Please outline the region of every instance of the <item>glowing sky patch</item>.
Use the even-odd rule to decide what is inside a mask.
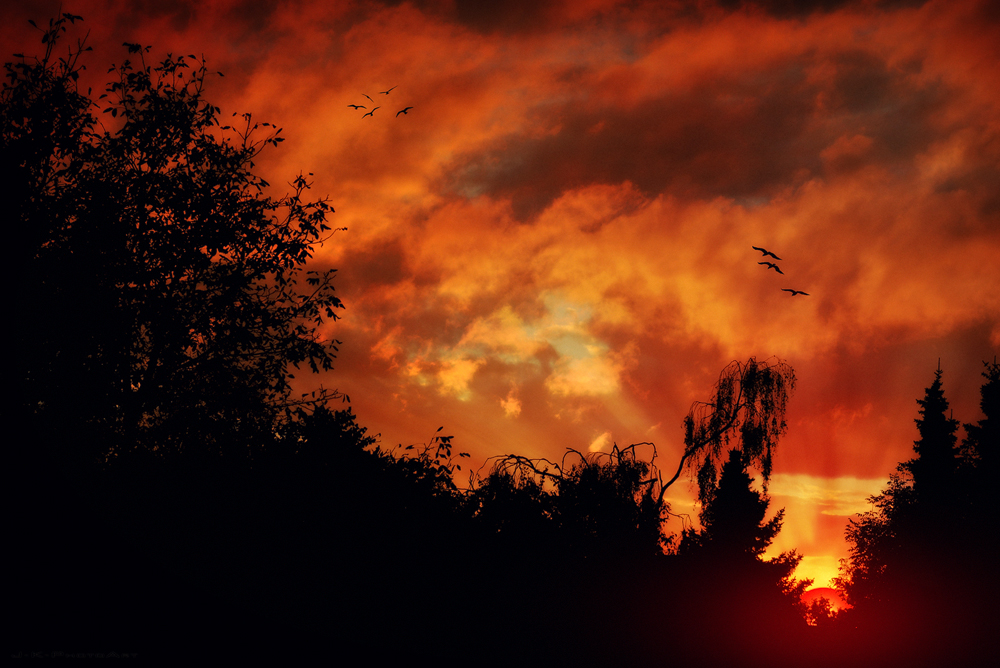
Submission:
[[[872,479],[860,479],[852,477],[821,477],[804,474],[787,474],[777,473],[772,476],[768,491],[776,502],[781,502],[781,497],[790,497],[815,503],[821,513],[836,516],[850,516],[871,510],[872,506],[868,501],[868,497],[879,494],[886,485],[886,480],[880,478]]]

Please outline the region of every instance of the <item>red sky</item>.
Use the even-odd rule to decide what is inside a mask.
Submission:
[[[706,400],[720,371],[729,361],[777,356],[794,367],[798,381],[770,487],[773,508],[786,507],[786,523],[771,552],[796,548],[807,556],[797,574],[824,586],[845,553],[844,523],[912,452],[918,404],[941,358],[946,394],[961,422],[977,421],[981,365],[1000,348],[1000,11],[989,1],[803,3],[546,1],[488,2],[269,2],[88,0],[62,3],[90,32],[89,74],[98,90],[109,64],[126,58],[123,41],[152,45],[152,55],[200,53],[226,77],[213,79],[206,94],[225,114],[247,111],[283,127],[287,140],[257,163],[271,183],[286,183],[301,171],[315,173],[314,195],[329,195],[339,233],[316,253],[319,266],[339,268],[337,289],[347,308],[328,334],[343,341],[336,369],[322,382],[349,394],[360,423],[381,436],[383,446],[426,442],[442,424],[477,469],[493,454],[559,457],[566,448],[606,449],[610,443],[655,442],[664,469],[677,465],[684,416],[694,400]],[[41,44],[26,19],[42,21],[58,12],[59,2],[4,3],[0,33],[4,53],[38,53]],[[672,487],[673,511],[697,515],[687,483]],[[783,277],[764,267],[752,244],[780,254]],[[791,296],[780,288],[804,289],[810,296]]]

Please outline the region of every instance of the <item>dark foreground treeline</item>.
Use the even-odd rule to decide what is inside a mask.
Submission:
[[[65,14],[39,29],[45,54],[8,62],[0,104],[0,168],[12,270],[10,377],[14,379],[5,462],[10,502],[7,541],[8,634],[12,656],[107,655],[222,660],[325,660],[347,665],[391,663],[716,666],[985,665],[995,620],[997,365],[987,367],[982,419],[959,445],[937,380],[922,403],[918,452],[848,534],[854,550],[842,584],[856,609],[836,617],[798,602],[804,584],[790,577],[800,557],[793,552],[765,562],[761,555],[781,527],[781,512],[768,517],[768,497],[752,487],[751,469],[767,480],[795,375],[781,362],[733,364],[724,370],[709,402],[695,406],[685,422],[684,452],[673,477],[661,476],[649,443],[588,457],[571,450],[560,463],[503,456],[461,490],[454,483],[461,456],[448,438],[436,435],[422,447],[386,452],[335,403],[338,392],[293,393],[294,373],[330,369],[337,348],[327,331],[339,307],[331,270],[305,270],[316,244],[330,237],[328,202],[306,200],[310,183],[300,175],[280,200],[252,170],[258,152],[281,141],[280,130],[244,116],[231,128],[202,96],[208,70],[191,55],[146,64],[147,49],[134,44],[97,99],[78,90],[85,44],[65,48],[65,34],[79,18]],[[701,529],[668,534],[665,492],[685,471],[698,480]]]
[[[17,471],[11,571],[14,651],[111,652],[163,656],[327,658],[354,663],[434,659],[446,663],[497,664],[739,666],[985,666],[996,653],[996,516],[972,496],[990,488],[969,485],[965,512],[951,506],[949,522],[895,526],[906,512],[921,513],[918,503],[898,500],[913,485],[889,486],[896,498],[896,513],[863,515],[852,527],[852,562],[844,585],[856,609],[831,616],[813,608],[808,626],[797,598],[803,586],[788,579],[797,557],[763,561],[759,553],[781,526],[764,518],[767,497],[753,489],[739,456],[726,460],[701,531],[686,531],[679,541],[665,533],[642,483],[649,468],[629,449],[567,465],[558,484],[544,488],[509,459],[471,489],[456,489],[447,438],[406,456],[378,449],[349,412],[319,409],[297,423],[294,440],[275,441],[266,460],[251,468],[183,459],[131,463],[81,474],[43,469]],[[981,426],[995,430],[995,404]],[[983,391],[996,392],[997,365]],[[961,457],[955,474],[975,476],[975,467],[963,470]]]
[[[656,535],[640,537],[629,511],[628,466],[581,469],[579,487],[562,500],[513,485],[511,479],[497,474],[473,492],[459,492],[440,472],[432,458],[404,459],[363,448],[366,442],[348,414],[319,412],[303,424],[313,434],[298,450],[250,470],[179,461],[147,467],[122,466],[87,475],[18,472],[11,607],[17,611],[11,635],[17,651],[136,652],[147,657],[315,657],[369,663],[430,657],[448,662],[625,665],[650,658],[658,665],[717,665],[721,657],[743,665],[770,665],[806,638],[805,622],[778,582],[786,571],[746,557],[659,555]]]

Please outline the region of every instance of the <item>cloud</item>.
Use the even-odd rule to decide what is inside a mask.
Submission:
[[[824,515],[847,516],[866,512],[872,509],[867,497],[879,494],[887,483],[887,479],[862,479],[851,477],[839,477],[833,478],[799,474],[776,473],[772,476],[769,488],[770,495],[774,497],[790,497],[811,502],[817,506]]]
[[[592,440],[588,448],[588,452],[597,452],[606,451],[612,443],[611,432],[609,431],[605,431]]]
[[[522,406],[517,394],[517,387],[512,387],[505,398],[500,401],[502,407],[507,418],[515,418],[520,415]]]

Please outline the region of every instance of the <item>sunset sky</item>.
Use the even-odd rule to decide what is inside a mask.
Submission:
[[[358,420],[386,446],[427,442],[442,424],[476,471],[490,456],[509,453],[558,459],[567,447],[590,452],[641,441],[654,441],[662,468],[675,468],[682,449],[682,419],[695,400],[707,400],[720,371],[732,360],[779,358],[793,367],[798,381],[770,487],[773,509],[786,508],[786,521],[769,554],[796,548],[806,556],[797,574],[825,587],[847,551],[842,529],[912,451],[918,406],[940,360],[946,394],[960,422],[978,421],[982,365],[1000,350],[1000,7],[989,1],[813,2],[671,2],[591,0],[488,2],[65,1],[62,8],[85,18],[73,36],[89,32],[88,77],[100,91],[109,65],[126,59],[125,40],[153,46],[151,56],[197,54],[226,76],[212,78],[205,94],[227,116],[244,110],[284,128],[285,143],[259,157],[259,174],[282,187],[301,171],[314,173],[314,196],[329,196],[338,233],[316,252],[317,268],[338,268],[337,291],[347,307],[326,334],[342,341],[335,370],[321,381],[349,395]],[[0,31],[5,61],[15,52],[40,53],[39,35],[27,23],[55,16],[59,1],[3,3]],[[687,477],[668,493],[674,512],[697,515]],[[759,245],[779,254],[783,276],[763,266]]]

